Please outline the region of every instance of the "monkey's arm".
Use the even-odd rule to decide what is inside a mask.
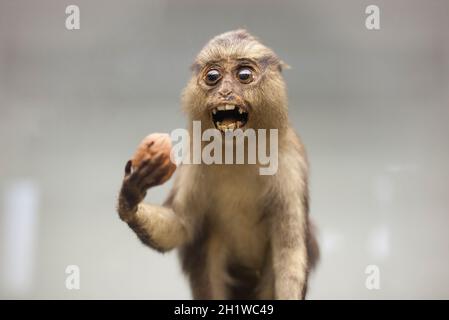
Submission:
[[[307,278],[308,262],[306,242],[304,220],[300,207],[296,207],[297,213],[292,207],[283,212],[278,213],[284,217],[275,221],[273,226],[277,231],[273,232],[272,243],[275,280],[275,299],[304,299],[307,287]]]
[[[172,209],[161,206],[140,203],[132,219],[126,223],[130,226],[143,243],[160,252],[166,252],[178,246],[183,243],[186,237],[186,232],[185,227]]]
[[[133,172],[131,174],[131,162],[128,162],[125,169],[125,175],[120,192],[117,209],[121,219],[129,225],[143,243],[161,252],[170,250],[180,245],[185,241],[187,232],[186,226],[176,214],[173,209],[169,207],[169,202],[164,206],[151,205],[142,203],[145,197],[147,189],[158,184],[165,173],[162,167],[162,162],[160,157],[156,157],[152,160],[146,161]],[[174,197],[172,192],[171,199]]]
[[[277,212],[273,213],[277,216],[273,219],[272,230],[272,244],[275,280],[275,299],[304,299],[307,288],[308,262],[307,240],[308,228],[308,201],[307,178],[307,164],[305,158],[290,154],[284,155],[283,154],[278,173],[278,185],[281,191],[277,195]]]

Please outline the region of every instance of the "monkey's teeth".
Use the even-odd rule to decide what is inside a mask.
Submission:
[[[213,109],[212,112],[214,115],[217,113],[217,109]]]
[[[216,108],[220,111],[224,111],[225,110],[225,106],[219,106]]]
[[[235,108],[235,106],[233,105],[225,105],[225,110],[234,110]]]

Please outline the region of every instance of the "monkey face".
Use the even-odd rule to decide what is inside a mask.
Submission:
[[[223,132],[230,130],[251,128],[255,129],[264,128],[277,128],[286,123],[286,96],[284,83],[281,74],[281,62],[273,52],[244,30],[237,30],[220,35],[212,39],[200,52],[193,66],[194,73],[192,78],[184,92],[184,109],[190,116],[192,120],[201,120],[203,129],[215,128]]]
[[[208,64],[204,67],[198,78],[198,86],[206,93],[206,99],[205,108],[214,127],[225,133],[227,130],[244,129],[248,122],[252,112],[252,106],[246,94],[245,93],[253,87],[257,85],[260,79],[260,70],[258,64],[248,59],[243,59],[238,61],[232,60],[225,62],[216,62]]]

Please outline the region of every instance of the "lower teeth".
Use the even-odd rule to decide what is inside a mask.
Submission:
[[[223,124],[219,122],[217,122],[217,128],[223,131],[230,130],[232,130],[240,128],[243,124],[241,121],[231,123]]]

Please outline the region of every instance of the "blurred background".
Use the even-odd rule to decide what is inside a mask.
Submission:
[[[310,282],[309,299],[449,298],[449,35],[449,1],[253,1],[249,0],[209,1],[204,0],[164,1],[0,0],[0,298],[117,299],[190,299],[190,291],[178,265],[176,253],[160,254],[142,245],[132,231],[118,218],[115,207],[125,163],[143,137],[152,132],[168,132],[186,125],[179,104],[180,93],[190,76],[189,67],[198,51],[213,35],[244,26],[279,54],[292,68],[284,73],[289,89],[291,122],[305,141],[311,165],[311,216],[318,226],[322,259]],[[81,29],[69,31],[65,27],[65,8],[72,3],[80,7]],[[372,4],[380,6],[380,31],[367,30],[365,8]],[[80,266],[80,290],[67,290],[65,283],[69,264]],[[376,265],[380,273],[380,289],[371,291],[366,286],[366,267]],[[147,199],[160,204],[171,186],[170,182],[149,192]]]

